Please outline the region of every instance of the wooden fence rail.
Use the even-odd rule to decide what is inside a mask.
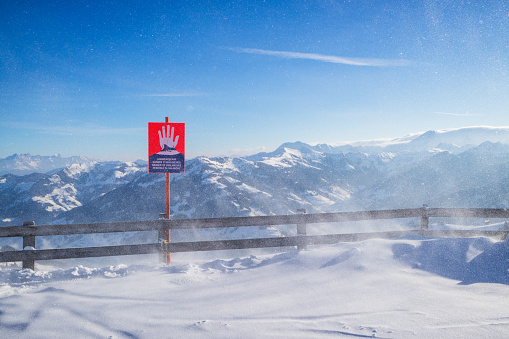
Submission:
[[[24,268],[34,269],[34,260],[43,260],[146,254],[164,252],[183,252],[293,246],[304,249],[307,245],[328,244],[350,241],[359,241],[371,238],[399,238],[410,234],[439,237],[461,237],[484,236],[505,238],[509,232],[505,230],[501,231],[485,231],[473,230],[463,231],[429,230],[429,217],[460,218],[509,218],[509,210],[503,209],[423,208],[366,211],[291,215],[192,219],[169,220],[165,219],[143,221],[58,225],[46,225],[36,226],[34,222],[27,222],[22,226],[0,227],[0,237],[23,237],[23,247],[35,247],[35,236],[42,236],[125,232],[148,231],[157,231],[162,235],[168,230],[260,226],[297,225],[297,236],[270,238],[184,242],[162,242],[147,244],[37,250],[29,250],[0,252],[0,262],[22,261]],[[312,236],[306,235],[306,224],[371,220],[396,219],[401,218],[420,218],[420,229],[404,231],[316,235]]]

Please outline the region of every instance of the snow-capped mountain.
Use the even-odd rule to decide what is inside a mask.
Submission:
[[[295,213],[298,208],[305,208],[309,213],[384,208],[413,208],[427,204],[434,207],[507,207],[509,203],[509,128],[478,127],[443,131],[431,131],[391,140],[367,141],[341,145],[310,145],[300,142],[283,144],[273,152],[256,154],[248,157],[220,158],[199,157],[186,161],[186,174],[171,175],[171,218],[189,218],[286,214]],[[164,174],[148,174],[146,163],[78,161],[61,169],[21,176],[10,174],[0,175],[0,222],[3,226],[21,225],[24,220],[35,220],[37,224],[46,224],[155,219],[165,208]]]
[[[81,206],[117,188],[130,182],[136,172],[141,170],[139,165],[133,163],[111,162],[100,163],[94,162],[87,163],[76,163],[59,170],[54,170],[47,173],[34,173],[22,176],[11,174],[0,176],[0,211],[3,224],[12,224],[19,225],[19,221],[31,219],[40,220],[39,224],[52,222],[59,216],[73,209]]]

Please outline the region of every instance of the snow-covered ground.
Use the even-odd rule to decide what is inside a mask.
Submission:
[[[171,265],[153,263],[121,265],[102,268],[88,268],[83,266],[60,268],[39,262],[36,272],[3,265],[0,270],[0,332],[2,338],[229,338],[257,338],[268,337],[287,338],[366,337],[389,338],[505,338],[509,330],[509,288],[508,268],[509,251],[506,243],[484,238],[452,239],[411,238],[396,240],[374,239],[357,243],[348,243],[268,254],[242,255],[228,259],[215,259],[199,260],[187,254],[173,254]]]

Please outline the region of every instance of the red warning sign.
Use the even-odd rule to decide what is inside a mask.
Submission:
[[[148,144],[149,166],[148,171],[151,173],[184,173],[185,167],[185,123],[168,123],[148,122]]]

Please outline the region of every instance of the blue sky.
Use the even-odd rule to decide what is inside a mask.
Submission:
[[[186,157],[242,154],[269,151],[288,141],[331,143],[379,138],[390,138],[423,131],[479,125],[509,126],[509,6],[502,1],[296,1],[96,1],[3,1],[0,5],[0,158],[14,153],[84,155],[107,160],[147,159],[147,123],[165,120],[186,123]]]

